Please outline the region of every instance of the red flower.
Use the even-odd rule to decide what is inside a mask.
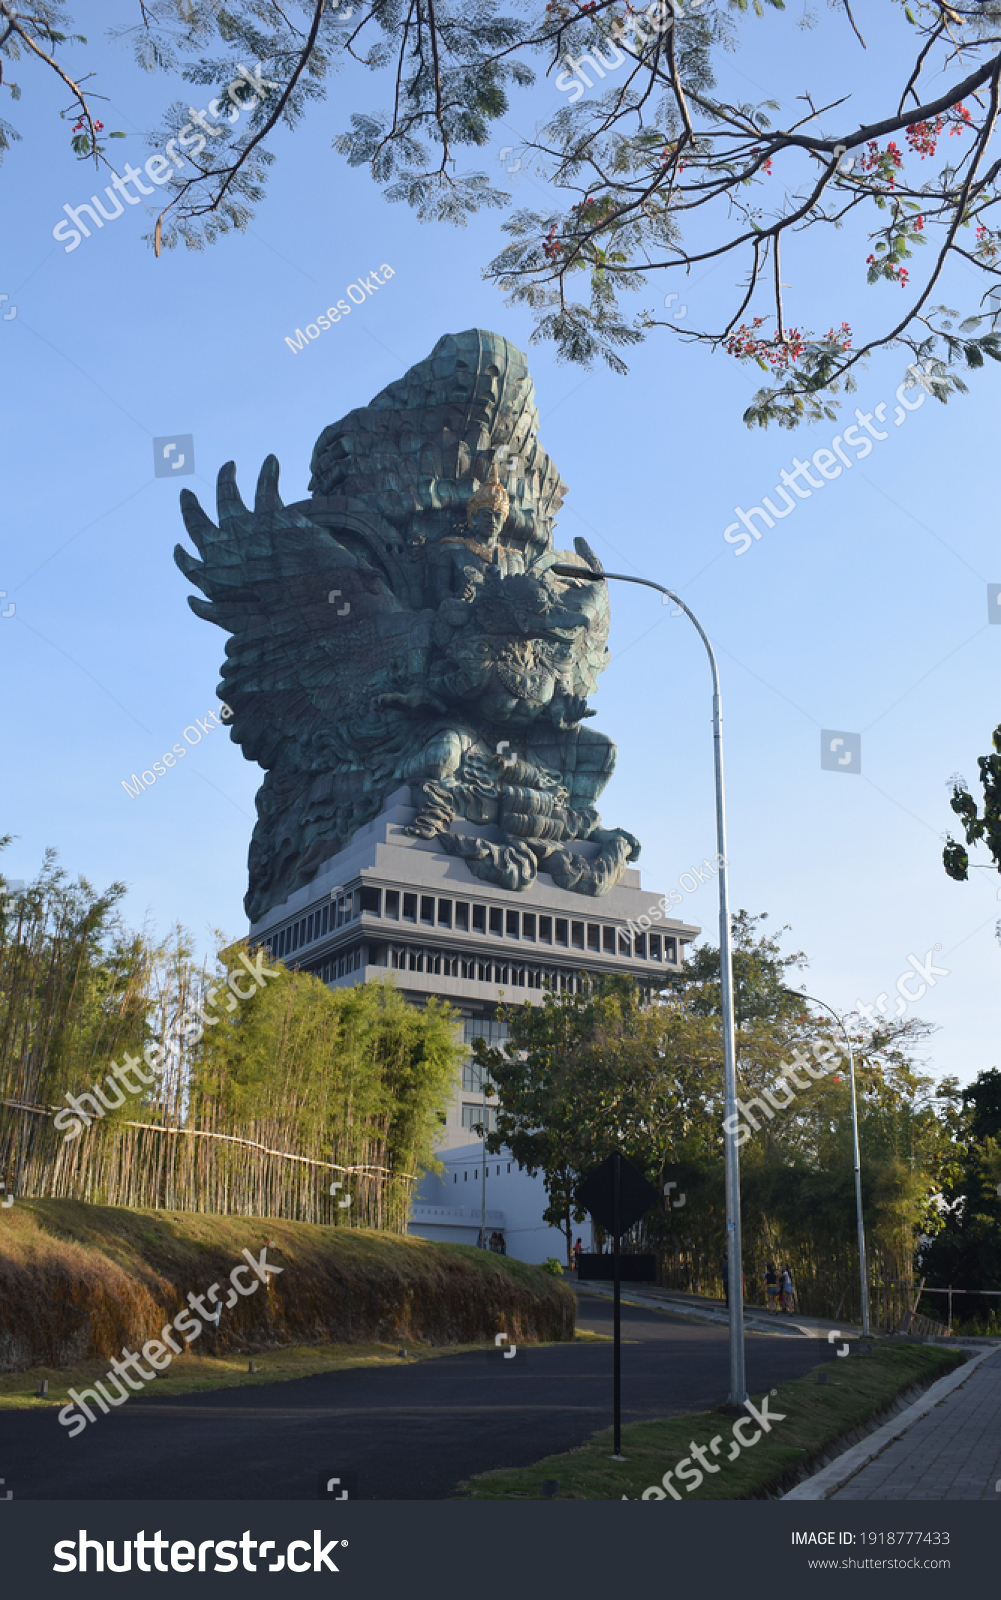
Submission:
[[[551,262],[558,260],[563,253],[565,247],[556,238],[557,225],[554,223],[551,227],[548,235],[543,241],[543,250],[547,260]]]

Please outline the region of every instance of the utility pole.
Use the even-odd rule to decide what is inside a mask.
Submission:
[[[745,1374],[739,1160],[736,1136],[726,1130],[736,1127],[736,1061],[730,919],[728,894],[721,700],[718,668],[712,645],[697,618],[676,593],[652,580],[561,563],[549,569],[556,575],[586,582],[624,581],[651,588],[672,600],[694,625],[708,654],[712,680],[713,734],[718,867],[721,1008],[725,1077],[725,1109],[724,1124],[726,1227],[729,1295],[729,1406],[742,1408],[747,1397]]]

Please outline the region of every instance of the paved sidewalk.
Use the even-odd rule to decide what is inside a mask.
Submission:
[[[724,1301],[648,1284],[626,1283],[620,1287],[623,1304],[658,1307],[698,1322],[728,1325],[729,1315]],[[837,1328],[843,1337],[849,1340],[860,1337],[860,1329],[843,1320],[837,1324],[829,1319],[802,1316],[798,1313],[778,1313],[744,1303],[744,1324],[748,1331],[788,1336],[826,1340],[831,1329]],[[611,1280],[583,1280],[578,1283],[575,1274],[569,1274],[565,1280],[573,1289],[611,1299],[614,1295]]]
[[[1001,1410],[1001,1351],[984,1360],[959,1386],[829,1498],[835,1501],[890,1500],[894,1501],[985,1500],[1001,1503]]]

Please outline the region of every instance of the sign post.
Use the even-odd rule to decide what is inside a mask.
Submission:
[[[620,1328],[620,1245],[621,1219],[621,1156],[617,1151],[614,1156],[614,1242],[613,1337],[614,1341],[613,1354],[614,1369],[613,1382],[613,1457],[621,1459],[621,1351]]]
[[[620,1236],[642,1218],[661,1199],[658,1190],[620,1152],[615,1152],[578,1185],[574,1198],[613,1239],[613,1459],[621,1459],[621,1302],[620,1295],[621,1273]]]

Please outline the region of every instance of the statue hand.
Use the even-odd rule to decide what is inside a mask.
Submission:
[[[555,724],[562,729],[568,729],[597,714],[595,710],[588,707],[586,697],[571,694],[553,698],[550,707],[550,715]]]

